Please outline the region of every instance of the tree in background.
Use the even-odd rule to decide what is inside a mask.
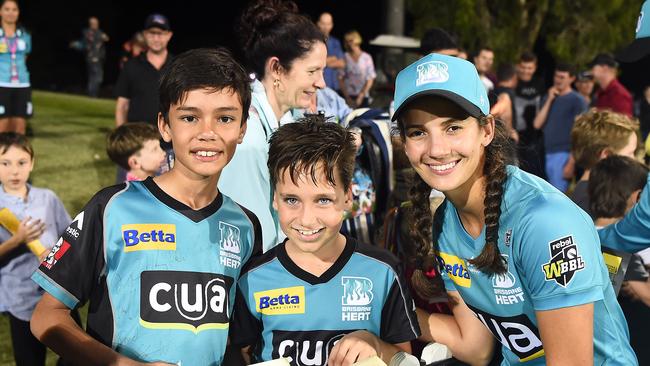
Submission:
[[[643,0],[434,0],[408,0],[408,9],[414,18],[415,36],[420,36],[429,28],[438,26],[458,35],[461,46],[473,51],[486,44],[494,49],[499,62],[516,62],[518,56],[525,50],[531,50],[540,36],[545,38],[548,50],[556,59],[584,65],[590,61],[596,53],[607,51],[611,52],[633,39],[637,16]]]

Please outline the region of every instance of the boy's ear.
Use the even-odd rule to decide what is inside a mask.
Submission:
[[[351,211],[353,203],[353,199],[352,188],[350,184],[350,188],[349,186],[346,193],[345,204],[345,209],[349,211],[350,209]]]
[[[158,128],[161,135],[164,141],[168,143],[172,140],[170,131],[170,127],[169,123],[166,122],[164,117],[162,113],[158,112]]]
[[[135,154],[128,158],[127,163],[129,167],[129,170],[133,170],[139,168],[140,165],[138,160]]]
[[[245,135],[247,129],[247,125],[248,125],[246,120],[242,120],[242,121],[240,124],[240,131],[239,136],[237,142],[239,144],[241,144]]]
[[[274,192],[274,194],[272,202],[272,206],[274,210],[278,211],[278,206],[277,201],[279,198],[277,192]]]
[[[612,151],[608,148],[604,148],[604,149],[600,151],[599,156],[599,160],[602,160],[612,155]]]

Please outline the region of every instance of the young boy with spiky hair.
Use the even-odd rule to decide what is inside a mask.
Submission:
[[[32,278],[47,291],[38,305],[32,319],[32,330],[36,337],[63,357],[81,365],[140,365],[145,363],[187,365],[220,365],[223,359],[234,300],[235,285],[242,267],[256,249],[261,251],[261,234],[257,217],[216,190],[220,173],[232,157],[245,132],[250,98],[249,78],[243,68],[224,49],[197,49],[178,55],[164,71],[160,83],[160,109],[158,127],[164,140],[174,144],[175,164],[170,171],[157,177],[106,188],[97,193],[63,233],[53,250]],[[90,301],[86,332],[78,327],[69,316],[69,311],[82,305]]]
[[[377,355],[388,363],[397,351],[410,351],[410,341],[418,337],[420,333],[412,302],[395,257],[385,250],[360,243],[340,233],[345,211],[352,207],[351,183],[356,153],[353,135],[338,124],[325,123],[323,115],[311,115],[295,123],[282,126],[271,136],[268,165],[274,190],[273,206],[278,212],[280,225],[287,239],[261,256],[250,261],[239,280],[234,318],[231,330],[231,343],[242,348],[252,346],[251,355],[256,362],[285,357],[294,365],[346,365]]]

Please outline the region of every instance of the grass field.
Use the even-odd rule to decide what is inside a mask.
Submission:
[[[33,92],[33,100],[35,115],[29,122],[35,136],[31,139],[35,150],[35,166],[32,176],[33,186],[51,188],[63,202],[72,218],[99,188],[113,184],[115,177],[115,167],[105,154],[105,134],[114,126],[114,101],[93,99],[79,96],[42,92]],[[0,316],[0,366],[14,365],[6,316]],[[51,352],[48,356],[48,365],[54,365],[56,358]]]

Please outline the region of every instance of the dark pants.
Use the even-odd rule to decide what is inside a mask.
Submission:
[[[46,347],[33,336],[30,329],[30,323],[20,320],[9,313],[10,327],[10,331],[14,357],[17,366],[41,366],[45,365]]]
[[[95,61],[91,60],[87,60],[87,76],[88,80],[87,89],[88,95],[92,97],[98,97],[99,89],[103,80],[103,64],[102,60]]]

